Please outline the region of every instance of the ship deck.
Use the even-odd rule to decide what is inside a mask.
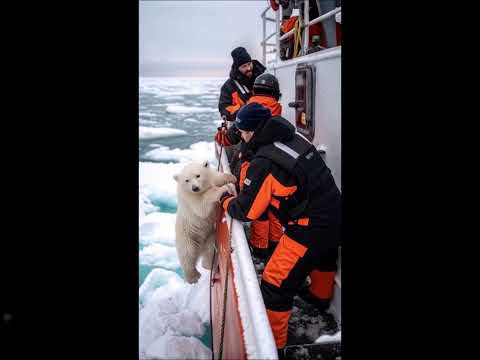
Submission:
[[[340,328],[332,312],[318,310],[315,306],[308,303],[299,297],[295,295],[291,318],[289,322],[288,337],[286,350],[286,359],[312,359],[341,360],[340,344],[314,344],[316,339],[323,335],[333,335],[338,332]],[[262,275],[265,265],[264,261],[252,255],[252,259],[259,284],[261,280]],[[244,228],[247,239],[250,237],[249,224],[245,223]]]

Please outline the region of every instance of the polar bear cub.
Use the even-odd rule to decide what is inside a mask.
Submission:
[[[175,228],[176,234],[176,248],[180,264],[185,275],[185,280],[189,283],[196,283],[200,275],[195,266],[198,259],[202,256],[202,266],[206,269],[210,269],[213,253],[213,246],[215,239],[214,231],[216,211],[221,195],[225,192],[234,193],[231,183],[235,183],[237,179],[233,175],[219,172],[209,167],[208,161],[201,163],[191,163],[185,166],[174,178],[177,183],[177,190],[178,202]]]

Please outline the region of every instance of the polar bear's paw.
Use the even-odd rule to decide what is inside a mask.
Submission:
[[[234,175],[230,174],[225,174],[226,180],[229,183],[236,183],[237,181],[237,179]]]
[[[201,275],[195,268],[194,270],[190,272],[185,274],[185,279],[187,283],[192,284],[196,283],[199,279]]]
[[[202,259],[202,267],[207,270],[211,270],[212,264],[212,258],[207,256],[204,256]]]

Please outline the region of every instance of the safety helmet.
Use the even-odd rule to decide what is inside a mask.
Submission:
[[[256,94],[266,94],[271,95],[279,99],[281,95],[277,78],[273,75],[268,73],[263,73],[256,78],[254,82],[253,89]]]

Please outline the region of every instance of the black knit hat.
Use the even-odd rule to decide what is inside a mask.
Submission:
[[[237,128],[241,130],[248,131],[254,131],[260,123],[262,121],[271,118],[271,111],[267,108],[257,103],[251,103],[242,107],[239,111],[237,115],[235,123]]]
[[[251,58],[245,48],[241,47],[236,47],[231,53],[231,55],[233,59],[233,67],[236,69],[240,66],[251,61]]]

